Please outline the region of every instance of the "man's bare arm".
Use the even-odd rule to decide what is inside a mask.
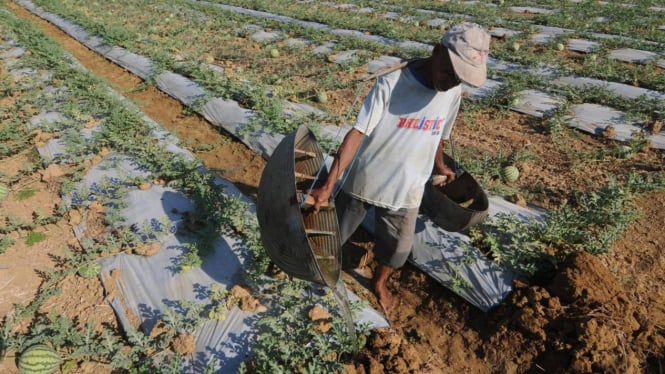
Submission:
[[[332,165],[327,180],[321,188],[310,190],[310,195],[314,200],[314,204],[313,208],[315,212],[318,212],[322,205],[328,202],[337,181],[342,174],[353,160],[363,140],[364,134],[354,128],[348,132],[339,148]]]

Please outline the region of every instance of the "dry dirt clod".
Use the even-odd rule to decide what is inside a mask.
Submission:
[[[87,129],[91,129],[95,127],[100,123],[94,119],[91,119],[83,126]]]
[[[238,285],[234,285],[231,289],[227,298],[227,308],[229,309],[236,305],[243,311],[248,311],[253,312],[257,310],[258,306],[260,306],[258,299],[254,298],[248,288]]]
[[[373,349],[382,351],[383,354],[388,355],[396,355],[398,352],[401,344],[401,340],[400,336],[390,329],[377,329],[372,333],[368,342],[367,345]]]
[[[96,155],[92,157],[91,161],[92,165],[96,165],[102,162],[103,157],[99,155]]]
[[[46,169],[40,172],[41,176],[41,180],[47,184],[47,189],[51,192],[57,192],[62,184],[61,180],[65,173],[59,165],[55,164],[50,164]]]
[[[615,134],[615,127],[611,125],[609,125],[605,127],[605,129],[601,132],[602,136],[606,138],[610,138],[614,136]]]
[[[157,242],[153,242],[151,243],[147,243],[139,245],[135,248],[133,249],[133,253],[147,257],[152,256],[160,252],[161,250],[161,243]]]
[[[138,187],[141,190],[147,190],[151,188],[152,184],[149,182],[143,182],[139,184]]]
[[[107,147],[102,147],[99,152],[99,155],[103,157],[107,156],[111,152],[111,148]]]
[[[655,121],[650,125],[649,129],[652,134],[656,134],[660,133],[663,127],[663,125],[664,121]]]
[[[313,322],[317,323],[314,329],[319,332],[324,333],[329,331],[332,327],[332,322],[333,318],[331,314],[325,309],[321,305],[317,304],[308,311],[308,316]]]
[[[99,201],[95,201],[91,203],[90,203],[88,207],[89,211],[95,213],[99,213],[104,212],[104,207]]]
[[[519,193],[516,193],[516,194],[508,196],[507,200],[519,206],[523,207],[527,207],[527,202],[523,195]]]
[[[42,144],[44,144],[50,140],[60,135],[57,133],[46,133],[39,129],[34,130],[30,133],[33,134],[35,143]]]
[[[155,338],[163,334],[169,334],[170,332],[163,320],[162,321],[161,319],[156,322],[149,335],[151,338]]]
[[[269,271],[272,278],[279,279],[285,279],[287,276],[287,274],[276,266],[273,265]]]
[[[76,209],[73,209],[69,211],[69,219],[68,224],[71,226],[76,226],[80,224],[82,220],[82,215],[80,211]]]
[[[50,164],[46,169],[40,172],[42,176],[42,181],[47,182],[47,183],[55,181],[65,175],[64,171],[62,169],[59,165],[55,164]]]
[[[195,342],[195,336],[191,334],[185,333],[181,333],[176,336],[172,342],[172,347],[174,351],[184,356],[190,355],[194,352],[196,347]]]

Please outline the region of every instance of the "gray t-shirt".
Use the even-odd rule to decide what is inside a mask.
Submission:
[[[354,128],[366,135],[342,188],[346,192],[358,199],[375,205],[393,210],[418,207],[421,201],[424,187],[432,172],[437,147],[440,140],[449,138],[461,101],[461,84],[441,93],[428,87],[420,81],[408,67],[380,77],[366,98],[360,111]]]

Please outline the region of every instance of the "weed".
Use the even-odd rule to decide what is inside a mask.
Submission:
[[[34,196],[35,193],[39,191],[39,189],[35,188],[27,188],[19,190],[16,194],[16,199],[19,200],[24,200],[28,199],[33,196]]]
[[[483,224],[484,232],[480,236],[480,241],[477,237],[473,237],[483,250],[487,251],[495,261],[518,274],[531,276],[543,269],[543,265],[548,261],[552,261],[545,252],[545,243],[538,240],[536,234],[538,230],[538,225],[535,221],[525,222],[510,214],[500,213],[493,217],[490,223]]]
[[[28,233],[25,239],[25,242],[27,246],[33,246],[33,245],[46,239],[47,235],[45,233],[41,232],[31,232],[29,233]]]
[[[203,316],[203,313],[205,306],[197,302],[181,301],[169,302],[165,304],[163,320],[166,328],[167,328],[174,332],[193,334],[205,320]]]
[[[303,372],[313,373],[343,371],[342,358],[359,348],[352,345],[353,337],[349,336],[345,330],[343,320],[339,318],[333,318],[331,329],[325,333],[320,332],[315,329],[315,323],[307,317],[307,310],[314,300],[303,302],[304,287],[307,282],[283,280],[275,282],[272,286],[280,292],[273,296],[280,299],[273,310],[258,322],[258,333],[250,362],[253,370],[257,372],[289,372],[293,367],[302,368]],[[332,298],[329,296],[319,300],[328,310],[333,310]],[[358,334],[363,335],[367,334],[367,326],[361,328]],[[246,366],[242,372],[247,372]]]
[[[634,173],[630,173],[627,177],[625,184],[626,188],[629,192],[634,194],[655,191],[665,191],[665,175],[662,174],[658,176],[642,175]]]
[[[5,235],[0,238],[0,254],[4,253],[8,248],[12,246],[15,242],[13,239],[6,235]]]
[[[185,253],[179,258],[178,263],[178,268],[180,272],[184,272],[190,270],[194,268],[198,268],[203,263],[202,258],[203,258],[202,253],[209,251],[203,248],[199,243],[189,243],[184,246],[186,249]]]
[[[570,104],[567,102],[558,106],[551,112],[546,114],[542,120],[545,130],[552,138],[555,142],[560,140],[562,135],[569,127],[567,122],[567,118],[570,114]]]
[[[449,286],[452,291],[458,294],[463,294],[465,290],[469,290],[474,286],[470,282],[461,275],[460,268],[458,265],[451,263],[450,262],[449,267],[452,271],[452,275],[448,283]]]
[[[583,194],[576,194],[576,206],[565,204],[556,210],[548,211],[542,223],[533,219],[523,221],[513,215],[499,214],[483,224],[482,229],[473,231],[471,236],[474,243],[492,255],[495,260],[518,273],[530,276],[550,269],[551,265],[557,263],[568,254],[578,251],[585,251],[595,255],[607,253],[613,243],[639,216],[630,199],[631,194],[615,182],[610,182],[599,190]]]

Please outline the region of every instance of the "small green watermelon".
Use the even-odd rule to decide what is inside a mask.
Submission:
[[[53,373],[59,369],[61,362],[61,358],[58,352],[57,352],[45,344],[38,344],[30,347],[23,352],[21,354],[18,361],[18,368],[22,374],[48,374]]]
[[[324,91],[317,91],[316,94],[316,101],[320,103],[325,103],[328,101],[328,97],[326,92]]]
[[[501,169],[500,174],[501,179],[505,182],[512,182],[516,181],[519,177],[519,172],[518,168],[513,165],[508,165],[510,166],[506,166]]]
[[[0,183],[0,200],[5,200],[8,196],[9,192],[9,188],[6,184],[2,183]]]

